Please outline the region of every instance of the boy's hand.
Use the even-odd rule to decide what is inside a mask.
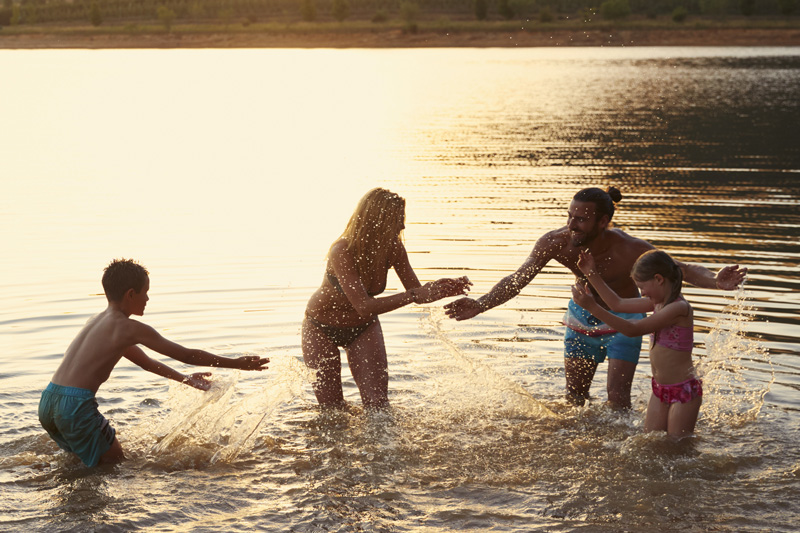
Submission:
[[[209,372],[200,372],[198,373],[194,373],[186,377],[182,382],[200,390],[206,391],[210,389],[211,383],[208,379],[212,374]]]
[[[233,368],[244,370],[255,370],[259,371],[267,369],[267,365],[270,359],[257,356],[242,356],[233,360],[234,364]]]
[[[587,248],[586,250],[581,250],[579,254],[579,259],[577,265],[583,274],[587,276],[587,277],[596,273],[596,266],[593,257]]]

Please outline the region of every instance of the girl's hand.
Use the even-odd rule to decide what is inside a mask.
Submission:
[[[211,382],[208,378],[212,375],[210,372],[200,372],[198,373],[194,373],[186,377],[182,382],[195,388],[200,390],[205,391],[209,390],[211,386]]]
[[[587,277],[596,273],[596,265],[592,255],[587,249],[579,251],[579,259],[577,265],[583,274],[587,276]]]
[[[416,303],[430,303],[448,297],[462,295],[466,294],[472,284],[466,276],[459,278],[444,278],[431,282],[427,283],[420,288],[414,289],[414,298]]]
[[[596,305],[596,301],[587,284],[583,283],[577,283],[571,287],[573,301],[581,307],[588,310],[594,305]]]

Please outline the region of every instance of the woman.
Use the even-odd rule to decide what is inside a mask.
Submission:
[[[405,199],[381,187],[370,191],[361,199],[344,232],[329,250],[325,277],[321,286],[309,300],[302,328],[302,350],[306,365],[318,372],[313,390],[322,407],[344,407],[339,346],[345,348],[349,366],[365,407],[380,408],[388,406],[388,377],[387,358],[381,326],[378,316],[411,303],[429,303],[443,298],[466,293],[471,282],[465,277],[456,279],[446,278],[421,285],[411,266],[401,237],[405,218]],[[404,287],[404,292],[377,298],[385,290],[389,268],[394,269]]]

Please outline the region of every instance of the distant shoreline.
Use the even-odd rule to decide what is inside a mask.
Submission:
[[[161,31],[129,33],[99,32],[34,32],[28,33],[0,31],[0,49],[166,49],[189,48],[359,48],[524,47],[623,46],[800,46],[800,28],[686,28],[664,29],[619,29],[594,27],[590,29],[574,30],[564,28],[508,31],[471,31],[421,30],[416,33],[407,33],[397,29],[338,31],[305,31],[300,30],[232,32],[214,31],[205,32]]]

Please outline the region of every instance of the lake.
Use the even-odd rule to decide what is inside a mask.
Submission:
[[[800,48],[581,48],[380,50],[80,50],[0,51],[1,239],[5,250],[0,266],[0,528],[5,531],[467,531],[794,531],[800,517],[800,392]],[[372,187],[384,186],[407,198],[405,243],[420,280],[468,274],[478,297],[524,262],[539,235],[565,224],[569,200],[582,187],[613,185],[622,190],[614,225],[684,260],[716,270],[731,263],[750,269],[741,291],[683,289],[695,312],[695,360],[706,389],[695,438],[678,443],[641,431],[651,376],[645,348],[636,372],[631,413],[617,413],[605,407],[606,364],[600,364],[586,407],[571,407],[564,401],[562,322],[574,277],[558,264],[550,263],[516,299],[464,323],[446,319],[441,303],[406,307],[381,317],[389,354],[391,410],[364,414],[348,369],[343,372],[351,413],[319,412],[300,351],[300,326],[306,301],[322,280],[327,248],[341,233],[359,198]],[[106,307],[100,282],[104,266],[114,257],[135,257],[151,271],[150,302],[142,319],[179,344],[229,356],[256,354],[272,359],[266,373],[216,371],[212,390],[204,393],[145,372],[123,359],[98,393],[100,409],[116,429],[129,460],[116,466],[87,469],[51,442],[38,423],[37,403],[69,342],[88,318]],[[392,273],[386,295],[401,288]],[[157,356],[185,373],[191,367]]]

